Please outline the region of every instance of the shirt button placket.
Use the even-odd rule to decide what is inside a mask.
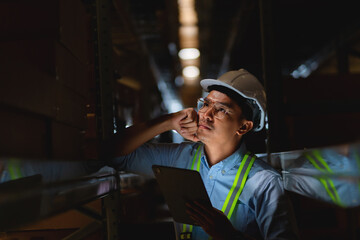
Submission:
[[[208,174],[208,182],[209,190],[211,191],[208,191],[209,195],[210,197],[214,188],[215,182],[216,181],[214,181],[216,177],[216,173],[215,168],[211,168]]]

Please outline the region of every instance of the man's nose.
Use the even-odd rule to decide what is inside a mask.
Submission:
[[[203,114],[204,118],[210,119],[212,120],[214,116],[214,111],[213,106],[210,106],[210,107],[206,109],[206,110]]]

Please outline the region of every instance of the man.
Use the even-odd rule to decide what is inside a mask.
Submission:
[[[263,161],[256,159],[255,155],[247,153],[242,137],[251,130],[259,131],[263,128],[265,115],[265,95],[263,87],[255,77],[244,69],[227,72],[218,79],[204,79],[200,83],[204,90],[209,92],[207,98],[198,100],[198,113],[191,108],[163,116],[153,120],[127,128],[118,141],[115,149],[117,157],[113,159],[112,165],[119,169],[143,174],[152,175],[151,166],[155,164],[190,169],[194,166],[194,161],[200,161],[195,170],[199,171],[212,204],[214,208],[208,208],[196,202],[188,204],[188,213],[201,227],[176,224],[177,239],[209,239],[209,235],[214,239],[292,239],[296,237],[293,225],[289,216],[289,206],[284,194],[280,175]],[[146,142],[161,133],[170,130],[175,130],[185,138],[192,141],[179,144],[151,144]]]

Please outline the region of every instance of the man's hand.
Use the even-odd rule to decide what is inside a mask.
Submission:
[[[191,203],[187,203],[187,208],[188,206],[187,212],[192,219],[199,225],[203,228],[204,231],[214,239],[222,240],[223,239],[234,239],[234,235],[235,236],[239,234],[225,215],[224,213],[217,209],[210,206],[206,206],[198,202],[195,201]]]
[[[199,141],[199,140],[196,135],[198,127],[198,119],[197,112],[192,108],[188,108],[173,114],[172,118],[173,128],[183,137],[191,141]]]

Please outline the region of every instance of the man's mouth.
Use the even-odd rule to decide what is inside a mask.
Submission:
[[[198,126],[198,128],[203,129],[211,130],[212,128],[212,127],[204,123],[199,123]]]

